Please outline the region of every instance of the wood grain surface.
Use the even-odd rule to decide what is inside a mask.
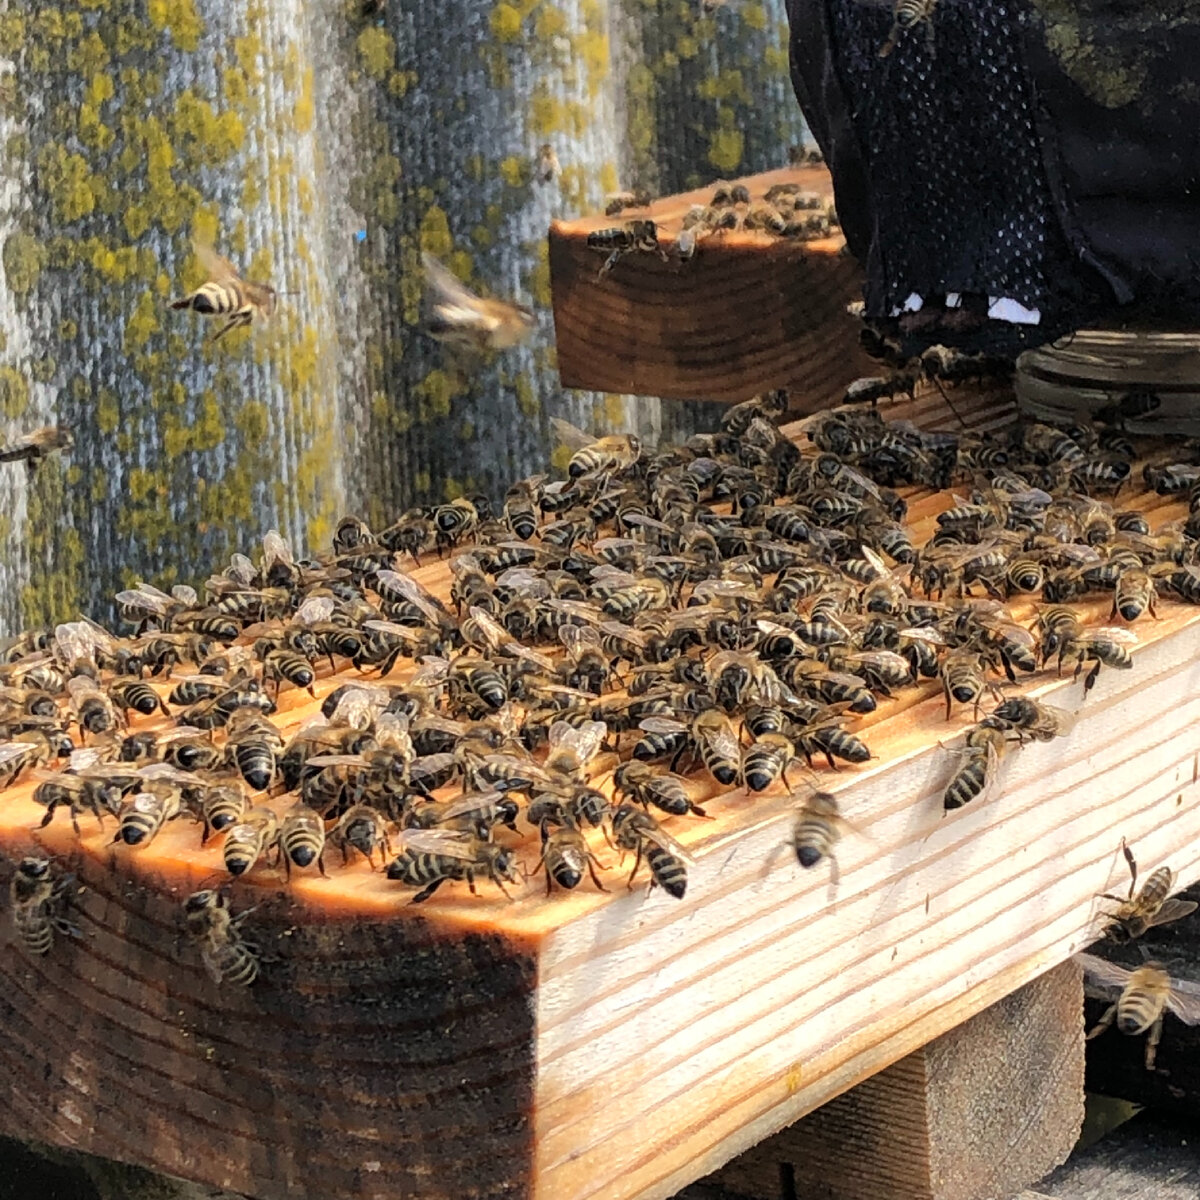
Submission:
[[[706,204],[714,192],[712,185],[609,218],[603,214],[551,224],[550,263],[558,363],[563,386],[653,396],[738,402],[769,388],[790,388],[799,411],[813,411],[839,400],[846,383],[856,375],[878,372],[858,347],[858,323],[845,312],[847,302],[860,298],[861,273],[840,236],[804,243],[759,232],[720,232],[701,240],[693,258],[683,262],[673,253],[681,219],[693,203]],[[587,234],[645,216],[655,220],[666,258],[644,253],[626,255],[602,280],[597,277],[604,257],[586,246]],[[774,171],[742,180],[757,200],[776,182],[798,182],[805,190],[832,196],[832,183],[823,166]]]
[[[38,847],[67,861],[80,877],[79,939],[60,939],[44,961],[10,948],[0,958],[4,1019],[0,1048],[10,1085],[0,1109],[0,1133],[86,1149],[259,1197],[535,1197],[539,1200],[659,1200],[1043,974],[1092,938],[1098,911],[1095,893],[1123,886],[1122,836],[1135,847],[1144,872],[1168,861],[1186,885],[1199,878],[1200,611],[1164,600],[1159,619],[1139,622],[1133,671],[1104,671],[1085,703],[1081,684],[1047,669],[1028,679],[1028,690],[1080,714],[1071,737],[1017,749],[1005,760],[999,795],[946,816],[940,798],[957,760],[943,746],[971,720],[967,712],[946,721],[937,684],[908,689],[861,724],[874,759],[820,779],[837,796],[850,827],[839,849],[840,882],[824,868],[804,872],[786,845],[795,805],[788,793],[730,794],[707,805],[713,819],[669,823],[696,859],[684,901],[623,886],[616,854],[596,838],[609,894],[584,887],[549,897],[532,877],[511,903],[485,881],[476,897],[452,883],[422,906],[364,862],[294,874],[289,889],[269,866],[234,887],[235,912],[257,905],[243,931],[264,949],[262,979],[244,993],[214,987],[184,937],[177,905],[184,894],[218,876],[220,850],[200,847],[197,826],[174,821],[147,848],[129,849],[84,816],[78,843],[63,813],[46,829],[24,783],[0,805],[0,848],[10,861]],[[319,679],[316,699],[285,689],[276,721],[292,730],[345,676]],[[919,537],[953,497],[912,492],[911,519]],[[1181,505],[1131,494],[1121,504],[1146,507],[1154,523],[1179,514]],[[448,566],[435,561],[417,571],[428,587],[445,587]],[[931,427],[953,420],[928,398],[920,418]],[[983,420],[1002,421],[1006,412],[981,402]],[[536,842],[528,833],[521,854],[532,869]],[[1089,603],[1092,619],[1107,618],[1107,604]]]

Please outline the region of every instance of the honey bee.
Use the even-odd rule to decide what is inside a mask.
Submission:
[[[255,319],[265,321],[273,315],[277,302],[277,291],[269,285],[244,280],[229,261],[216,253],[210,244],[193,239],[193,249],[198,261],[208,278],[197,290],[169,303],[171,308],[177,310],[189,309],[205,316],[226,318],[223,323],[210,339],[215,342],[232,329],[250,325]]]
[[[1005,725],[993,718],[986,718],[966,731],[962,748],[956,752],[963,758],[961,764],[956,770],[944,792],[943,802],[945,811],[956,809],[981,796],[986,796],[997,785],[1000,763],[1008,747]]]
[[[179,816],[182,810],[179,792],[175,790],[138,792],[124,803],[118,815],[119,825],[113,841],[120,841],[130,846],[148,845],[166,822]]]
[[[588,764],[595,756],[603,744],[608,732],[605,722],[592,720],[578,727],[573,727],[565,722],[555,722],[549,729],[549,747],[544,766],[547,772],[582,782]]]
[[[618,793],[627,795],[644,806],[652,805],[672,815],[686,815],[690,813],[703,817],[707,816],[704,810],[691,800],[686,781],[682,777],[638,760],[630,760],[619,765],[614,772],[613,779],[614,790]]]
[[[742,777],[748,790],[759,792],[764,791],[780,778],[790,787],[786,773],[788,767],[796,757],[796,746],[786,734],[779,732],[767,732],[758,735],[744,753],[742,763]]]
[[[65,734],[57,734],[41,730],[28,730],[20,733],[11,741],[0,743],[0,788],[5,788],[16,782],[25,771],[41,766],[71,749],[71,744]]]
[[[224,832],[244,817],[247,801],[242,788],[236,783],[219,783],[214,783],[205,790],[200,807],[200,817],[203,825],[202,844],[215,832]]]
[[[551,894],[552,882],[569,891],[578,886],[586,869],[597,889],[606,892],[596,872],[599,861],[589,848],[581,831],[574,824],[566,823],[552,830],[544,822],[541,827],[542,853],[538,865],[544,868],[546,873],[546,894]]]
[[[739,651],[725,650],[717,653],[706,662],[706,676],[708,685],[719,707],[731,713],[753,701],[771,702],[781,697],[782,687],[779,679],[771,667],[754,656]]]
[[[423,253],[422,258],[425,274],[428,315],[425,329],[430,336],[449,345],[480,354],[510,349],[524,342],[535,328],[536,318],[531,309],[509,302],[482,297],[470,290],[429,253]]]
[[[227,871],[234,877],[241,876],[255,866],[277,839],[279,824],[276,814],[266,806],[256,806],[246,811],[227,828],[227,834],[223,849],[223,858]]]
[[[634,850],[637,856],[628,881],[630,889],[644,858],[651,873],[651,888],[658,885],[673,898],[681,900],[685,896],[687,885],[687,866],[694,861],[687,851],[647,813],[629,804],[622,804],[612,813],[613,842],[619,850]]]
[[[1169,898],[1176,879],[1169,866],[1160,866],[1146,880],[1141,889],[1137,890],[1138,867],[1133,854],[1123,838],[1120,846],[1130,870],[1131,879],[1128,897],[1123,898],[1103,893],[1101,898],[1113,901],[1119,905],[1116,912],[1108,914],[1108,931],[1120,929],[1128,941],[1143,935],[1150,928],[1179,920],[1196,910],[1196,902]]]
[[[603,279],[622,257],[633,252],[654,253],[666,259],[659,244],[657,227],[654,221],[649,219],[635,219],[626,222],[623,226],[596,231],[587,235],[586,243],[588,248],[606,253],[607,257],[598,274],[598,279]]]
[[[536,181],[543,184],[549,184],[561,172],[561,165],[552,145],[544,142],[540,147],[535,161],[533,174]]]
[[[302,868],[308,867],[315,861],[322,876],[326,875],[323,861],[326,838],[325,826],[319,812],[299,802],[291,808],[280,823],[277,841],[279,856],[288,879],[293,865]]]
[[[969,648],[949,651],[940,662],[939,672],[946,701],[946,720],[950,719],[953,700],[963,704],[974,704],[976,717],[984,690],[991,689],[994,695],[999,689],[986,678],[986,660],[982,654]]]
[[[652,196],[645,188],[636,188],[627,191],[611,194],[607,198],[605,212],[607,216],[614,216],[619,215],[627,208],[638,208],[645,207],[652,203]]]
[[[124,713],[131,709],[147,716],[152,715],[158,710],[169,717],[170,711],[154,688],[140,678],[115,678],[106,688],[109,699]],[[96,732],[104,732],[103,728]]]
[[[75,443],[70,426],[45,426],[0,446],[0,462],[11,462],[24,461],[31,476],[41,462],[51,454],[70,450]]]
[[[1151,961],[1132,971],[1089,954],[1075,954],[1075,958],[1093,984],[1110,995],[1118,996],[1087,1036],[1087,1040],[1097,1037],[1115,1022],[1121,1033],[1132,1036],[1148,1033],[1145,1055],[1145,1069],[1154,1070],[1157,1048],[1161,1038],[1164,1015],[1169,1011],[1187,1025],[1200,1024],[1200,986],[1173,980],[1160,964]]]
[[[30,954],[41,956],[51,951],[55,932],[79,937],[81,933],[67,922],[65,911],[69,892],[74,880],[73,875],[60,876],[51,861],[42,857],[26,857],[19,862],[10,884],[10,909],[15,932]]]
[[[1121,670],[1132,669],[1133,661],[1129,647],[1137,642],[1137,637],[1132,631],[1119,627],[1102,627],[1088,631],[1066,643],[1060,655],[1060,664],[1064,659],[1076,662],[1075,677],[1079,676],[1085,663],[1092,661],[1093,665],[1084,678],[1084,695],[1094,686],[1102,665]]]
[[[561,418],[551,418],[551,425],[559,441],[574,453],[568,464],[568,473],[573,480],[606,472],[610,473],[621,471],[631,467],[638,461],[641,453],[640,439],[631,434],[610,435],[596,439]]]
[[[465,880],[472,894],[476,894],[475,877],[483,874],[507,895],[504,882],[516,884],[519,880],[516,857],[512,850],[499,844],[481,841],[468,833],[451,830],[402,830],[400,854],[387,866],[387,878],[420,890],[410,903],[423,903],[447,880]]]
[[[807,798],[799,808],[792,828],[790,842],[799,863],[804,869],[811,869],[824,859],[828,859],[831,865],[833,882],[837,883],[837,868],[833,850],[841,836],[841,820],[836,799],[830,793],[816,792]]]
[[[249,787],[257,792],[269,788],[275,776],[279,757],[283,748],[282,735],[272,723],[261,716],[256,709],[238,709],[228,723],[224,757],[227,763],[236,767]]]
[[[1033,699],[1027,696],[1017,696],[1002,701],[991,715],[1007,728],[1017,731],[1021,739],[1027,736],[1038,741],[1051,741],[1056,737],[1069,735],[1076,721],[1075,715],[1065,710]]]
[[[374,855],[377,849],[383,854],[390,853],[391,847],[384,821],[377,810],[367,804],[357,804],[347,809],[330,835],[330,840],[341,849],[344,863],[348,861],[349,848],[354,848],[375,868]]]
[[[236,917],[231,917],[227,897],[216,890],[202,890],[187,896],[183,906],[186,931],[198,948],[202,962],[214,982],[249,987],[259,975],[259,960],[256,948],[242,938],[239,927],[251,910],[247,910]]]
[[[1131,623],[1148,611],[1152,617],[1157,617],[1156,606],[1157,591],[1154,578],[1151,573],[1141,568],[1131,568],[1122,571],[1118,578],[1115,590],[1111,616],[1115,617],[1119,614],[1122,619]]]
[[[57,807],[68,807],[75,834],[79,835],[78,815],[87,810],[101,823],[105,814],[116,816],[120,793],[118,789],[96,785],[77,773],[67,771],[43,778],[34,789],[32,800],[45,807],[46,811],[40,823],[43,827],[51,822]]]

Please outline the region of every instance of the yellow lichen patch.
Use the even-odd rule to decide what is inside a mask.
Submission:
[[[590,98],[595,99],[608,76],[610,63],[610,49],[609,38],[605,32],[586,32],[575,39],[574,46],[577,56],[583,63],[587,71],[587,89]]]
[[[528,162],[517,156],[509,156],[500,161],[498,166],[499,174],[506,184],[511,187],[521,187],[526,185],[529,181],[530,174]]]
[[[395,69],[388,72],[387,83],[388,94],[397,99],[403,98],[420,79],[416,71]]]
[[[528,418],[536,418],[540,411],[540,403],[538,397],[528,376],[523,374],[514,381],[514,390],[519,411]]]
[[[237,64],[244,76],[246,84],[252,89],[260,87],[263,82],[263,70],[265,54],[261,39],[253,34],[242,37],[234,37],[233,42],[233,50]]]
[[[420,249],[439,258],[446,258],[453,248],[453,240],[449,227],[448,219],[444,210],[435,204],[429,208],[421,219],[419,234]]]
[[[139,239],[149,226],[150,222],[148,211],[144,206],[136,203],[131,203],[126,206],[122,215],[122,222],[128,236],[133,240]]]
[[[110,435],[116,431],[120,418],[119,402],[116,394],[110,389],[102,387],[97,391],[96,395],[94,412],[98,430],[103,434]]]
[[[734,175],[741,164],[744,152],[744,136],[740,130],[729,127],[722,127],[711,132],[709,143],[708,160],[722,175]]]
[[[748,28],[761,32],[766,30],[768,26],[768,16],[765,5],[755,0],[744,0],[738,10],[743,22]]]
[[[26,39],[26,18],[20,11],[11,10],[0,14],[0,53],[7,57],[15,57],[23,47]]]
[[[312,65],[308,64],[304,69],[301,75],[300,93],[293,108],[293,127],[297,133],[306,133],[311,130],[314,117],[314,101],[313,96],[314,78]]]
[[[527,285],[536,305],[543,308],[549,308],[552,301],[549,262],[549,248],[548,239],[542,238],[531,247],[535,257],[535,262],[529,274]]]
[[[567,23],[567,18],[561,9],[550,3],[544,3],[538,8],[534,22],[534,33],[536,38],[543,41],[562,35],[566,31]]]
[[[32,359],[29,368],[29,374],[32,381],[38,383],[50,383],[57,371],[57,362],[51,355],[42,355]]]
[[[46,263],[47,249],[35,238],[21,231],[16,231],[5,240],[0,256],[8,288],[17,297],[25,297],[36,286],[41,272]]]
[[[463,387],[460,379],[440,368],[433,368],[414,389],[414,394],[418,400],[420,420],[425,423],[435,418],[448,416],[451,410],[452,400],[458,395],[462,394]]]
[[[378,81],[384,81],[395,62],[396,46],[393,38],[384,29],[377,26],[369,26],[361,31],[356,41],[356,48],[364,69],[373,78]]]
[[[181,50],[194,53],[205,28],[195,8],[195,0],[147,0],[147,15],[152,26],[160,30],[167,30],[175,44]]]
[[[151,293],[143,293],[138,299],[126,323],[123,343],[125,352],[129,353],[143,349],[150,338],[159,328],[158,307]]]
[[[80,154],[69,152],[59,143],[49,143],[40,150],[37,157],[39,180],[49,199],[55,220],[61,224],[69,224],[90,214],[96,205],[94,181],[87,162]]]
[[[29,383],[25,376],[14,367],[7,365],[0,365],[0,416],[8,420],[14,419],[23,415],[29,405]]]
[[[568,446],[562,445],[557,445],[551,453],[550,458],[551,465],[554,470],[560,474],[565,474],[569,463],[573,455],[573,451]]]
[[[489,15],[489,26],[494,37],[501,43],[510,43],[518,39],[521,33],[522,19],[520,12],[511,4],[502,1],[494,5]]]

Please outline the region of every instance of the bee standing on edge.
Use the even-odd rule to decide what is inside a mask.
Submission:
[[[74,878],[70,875],[59,876],[50,860],[40,857],[26,857],[18,864],[10,885],[10,909],[16,933],[30,954],[41,956],[48,953],[52,947],[55,932],[79,936],[79,931],[68,923],[64,915],[67,892]]]
[[[1137,864],[1132,851],[1122,838],[1121,850],[1130,870],[1131,878],[1128,896],[1124,898],[1102,893],[1100,898],[1110,900],[1120,905],[1117,911],[1106,915],[1109,919],[1105,932],[1110,933],[1119,927],[1129,941],[1144,934],[1150,928],[1179,920],[1197,910],[1196,902],[1169,898],[1175,877],[1170,867],[1164,865],[1156,869],[1135,894],[1138,874]]]
[[[256,948],[242,939],[238,927],[252,909],[232,918],[227,897],[216,890],[202,890],[188,896],[183,905],[186,930],[198,947],[205,968],[216,983],[226,982],[238,986],[250,986],[259,974],[259,962]]]

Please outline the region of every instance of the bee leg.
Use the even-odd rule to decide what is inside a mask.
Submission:
[[[1103,1033],[1107,1028],[1113,1024],[1117,1014],[1117,1004],[1113,1003],[1104,1013],[1094,1028],[1086,1034],[1085,1040],[1091,1040]]]
[[[324,850],[318,855],[317,859],[319,871],[322,877],[329,878],[323,862]]]
[[[590,876],[596,888],[602,892],[608,891],[601,882],[596,873],[596,865],[598,861],[589,851],[587,855],[587,863]]]
[[[1084,690],[1085,696],[1091,690],[1095,683],[1101,667],[1101,663],[1098,659],[1093,667],[1085,678],[1084,683]]]
[[[1145,1067],[1147,1071],[1155,1070],[1156,1050],[1162,1035],[1163,1017],[1161,1013],[1150,1029],[1147,1038],[1145,1056]]]
[[[430,897],[445,881],[445,877],[440,877],[428,885],[418,893],[410,902],[412,904],[422,903]]]
[[[635,863],[627,882],[627,888],[632,891],[634,879],[640,867],[642,860],[642,847],[639,841],[636,853]]]
[[[1121,839],[1121,847],[1122,853],[1129,867],[1131,874],[1131,881],[1129,895],[1129,899],[1133,898],[1136,885],[1138,870],[1136,860],[1124,837]]]

